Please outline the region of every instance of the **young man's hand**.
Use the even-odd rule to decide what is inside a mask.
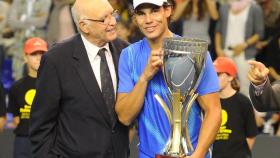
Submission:
[[[147,81],[151,80],[153,77],[158,71],[162,66],[163,64],[163,51],[151,51],[150,58],[149,56],[148,62],[143,73],[142,74],[140,78],[140,80]]]

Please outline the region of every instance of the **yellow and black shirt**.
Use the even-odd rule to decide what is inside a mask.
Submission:
[[[249,99],[245,96],[240,93],[237,93],[230,97],[225,99],[221,99],[222,111],[222,122],[220,128],[213,146],[213,158],[247,158],[251,157],[251,153],[249,147],[247,143],[246,138],[254,137],[259,133],[257,128],[253,109]]]
[[[36,93],[35,86],[36,82],[36,78],[33,78],[29,76],[27,76],[15,82],[11,88],[9,93],[9,97],[8,112],[13,113],[14,117],[19,116],[20,120],[20,122],[14,132],[17,136],[28,136],[29,125],[31,108],[32,103],[34,99]]]

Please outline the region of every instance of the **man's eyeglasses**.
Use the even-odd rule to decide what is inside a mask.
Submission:
[[[97,22],[101,23],[105,25],[108,25],[112,19],[113,18],[115,18],[117,21],[119,18],[119,14],[118,10],[114,10],[110,15],[103,19],[97,20],[99,19],[93,19],[87,18],[82,20],[87,20],[95,22]]]

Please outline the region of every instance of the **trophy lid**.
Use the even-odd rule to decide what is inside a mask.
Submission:
[[[204,40],[194,38],[178,37],[168,37],[170,38],[165,38],[164,41],[163,48],[166,49],[175,50],[179,51],[176,53],[187,53],[191,52],[194,53],[198,53],[207,52],[208,46],[208,42]]]

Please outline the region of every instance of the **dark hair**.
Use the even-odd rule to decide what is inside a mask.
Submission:
[[[240,84],[238,79],[236,78],[235,78],[231,81],[231,85],[234,90],[239,91],[240,89]]]
[[[166,6],[172,6],[173,8],[176,7],[176,3],[175,0],[167,0],[168,3],[165,2],[163,5],[163,7]]]
[[[198,0],[197,5],[198,3],[198,16],[197,18],[199,21],[203,19],[205,16],[207,8],[205,1],[206,0]],[[182,15],[183,16],[185,17],[183,18],[190,19],[193,11],[193,2],[194,1],[190,0],[189,3],[185,9]]]
[[[171,18],[173,14],[174,10],[176,6],[176,4],[175,0],[167,0],[168,2],[167,4],[166,1],[163,5],[163,8],[171,7],[172,8],[172,12],[170,16],[169,18],[168,16],[168,20],[167,18],[169,24],[171,22]]]

